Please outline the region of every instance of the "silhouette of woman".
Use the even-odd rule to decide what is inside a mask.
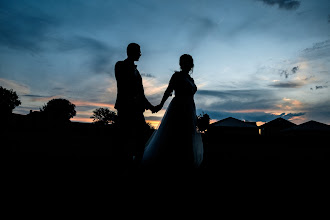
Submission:
[[[189,74],[193,69],[194,66],[193,59],[190,55],[185,54],[180,57],[180,63],[181,71],[173,73],[168,86],[164,94],[160,104],[156,106],[156,110],[159,111],[173,91],[175,92],[175,96],[170,103],[158,129],[151,137],[146,145],[143,157],[143,165],[148,168],[160,168],[180,170],[182,169],[190,169],[199,166],[203,159],[203,145],[200,133],[197,132],[196,128],[197,122],[195,105],[194,100],[194,94],[196,93],[197,89],[193,79]]]

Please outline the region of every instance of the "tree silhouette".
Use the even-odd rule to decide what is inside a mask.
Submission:
[[[41,108],[40,111],[44,113],[50,121],[57,123],[62,123],[69,122],[70,118],[72,118],[76,115],[75,106],[76,105],[72,104],[69,100],[60,98],[58,99],[53,99],[49,101],[48,102],[48,103]]]
[[[0,112],[1,116],[8,116],[11,112],[12,114],[13,109],[21,104],[21,102],[18,97],[17,93],[11,89],[12,90],[9,90],[0,86]]]
[[[89,117],[92,118],[93,118],[93,123],[105,125],[110,124],[108,123],[112,124],[116,122],[118,117],[116,113],[117,112],[112,111],[107,108],[99,108],[93,111],[93,116]]]
[[[210,122],[210,118],[208,114],[205,114],[204,112],[198,116],[197,117],[197,126],[199,130],[199,131],[204,132],[208,129]]]

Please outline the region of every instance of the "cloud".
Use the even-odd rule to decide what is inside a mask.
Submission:
[[[289,10],[293,10],[297,9],[300,5],[300,3],[299,1],[291,0],[258,0],[263,2],[264,2],[264,3],[272,6],[275,5],[279,5],[277,6],[281,9]]]
[[[293,67],[291,71],[293,72],[291,73],[295,73],[294,74],[298,71],[299,67],[300,66],[295,66],[297,67]]]
[[[1,86],[7,89],[13,89],[13,91],[17,92],[18,95],[23,95],[28,94],[30,93],[30,89],[29,86],[25,85],[26,84],[21,83],[11,80],[0,78],[0,86]]]
[[[51,100],[53,99],[62,98],[64,97],[59,96],[55,95],[57,96],[50,96],[40,95],[26,94],[28,95],[23,95],[23,97],[25,97],[30,98],[28,99],[32,102],[42,102],[46,103]]]
[[[114,55],[118,54],[118,50],[101,41],[91,37],[83,36],[71,36],[73,37],[60,38],[54,39],[54,45],[55,49],[59,52],[65,52],[63,53],[73,52],[84,53],[88,55],[90,59],[85,62],[89,67],[93,73],[113,73],[113,68],[109,65],[114,65]]]
[[[233,117],[242,120],[257,122],[268,122],[277,118],[281,117],[285,119],[289,120],[306,115],[307,114],[303,112],[297,113],[285,113],[277,114],[261,112],[241,113],[237,113],[221,111],[209,111],[201,109],[197,109],[197,114],[204,112],[208,114],[210,118],[216,120],[220,120],[229,117]]]
[[[93,73],[112,73],[113,69],[111,65],[114,62],[112,58],[119,52],[114,48],[95,38],[81,35],[72,35],[70,30],[63,32],[64,22],[48,13],[42,11],[36,7],[26,4],[22,5],[18,4],[0,4],[0,45],[14,50],[27,51],[33,54],[47,52],[58,52],[62,53],[75,52],[87,54],[89,58],[85,63]]]
[[[271,87],[276,88],[298,88],[303,86],[305,84],[302,82],[277,82],[273,84],[268,85]]]
[[[310,60],[317,60],[321,59],[328,58],[330,57],[330,39],[323,41],[315,43],[314,43],[312,47],[309,47],[303,50],[302,53],[302,57],[306,58]]]
[[[0,3],[0,45],[19,50],[26,50],[32,52],[39,52],[43,50],[43,46],[42,43],[49,39],[50,39],[49,34],[51,28],[58,26],[59,23],[55,19],[39,10],[37,8],[31,7],[27,5],[20,7],[20,4],[16,4],[15,7],[9,6],[11,5],[6,3]]]
[[[326,88],[329,86],[315,86],[315,87],[316,90]]]
[[[322,102],[316,103],[317,104],[308,105],[305,110],[307,112],[306,114],[310,120],[313,120],[318,121],[324,123],[330,124],[330,99],[329,99]]]
[[[146,73],[141,73],[139,74],[143,77],[151,78],[155,78],[156,77],[152,74]]]
[[[205,16],[192,14],[186,21],[184,25],[185,27],[184,31],[186,35],[184,42],[186,42],[191,50],[195,49],[196,48],[201,45],[208,36],[212,34],[215,29],[220,25],[209,17]]]
[[[234,117],[242,120],[267,122],[276,118],[280,117],[297,122],[303,121],[308,110],[305,105],[305,104],[298,100],[287,98],[280,98],[279,94],[273,90],[269,89],[256,89],[252,90],[208,90],[201,90],[197,92],[195,98],[197,110],[197,114],[204,112],[210,115],[211,118],[219,120],[228,117]]]
[[[262,89],[252,89],[250,90],[199,90],[197,91],[197,95],[209,96],[213,96],[221,98],[244,98],[242,99],[251,98],[259,98],[265,95],[272,93],[271,91]]]
[[[325,40],[325,41],[314,43],[312,47],[304,49],[303,51],[306,52],[311,52],[316,51],[322,49],[326,49],[330,47],[330,40]]]
[[[206,109],[221,111],[241,112],[250,110],[254,112],[260,111],[262,112],[269,111],[275,107],[275,103],[278,99],[275,98],[275,95],[272,90],[261,89],[259,90],[198,90],[196,96],[196,105],[201,106]]]
[[[286,78],[287,78],[291,75],[296,74],[299,69],[299,66],[296,66],[292,68],[291,71],[285,70],[279,70],[280,74],[280,76],[284,75],[285,77]]]

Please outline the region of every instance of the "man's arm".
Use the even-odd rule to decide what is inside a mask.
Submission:
[[[144,92],[144,89],[141,75],[139,73],[138,76],[139,74],[140,88],[140,92],[142,93],[143,97],[144,106],[147,111],[148,109],[152,111],[153,113],[154,111],[154,107],[147,99]]]
[[[154,106],[148,101],[146,97],[144,97],[145,101],[145,109],[148,110],[148,109],[152,111],[154,111]]]

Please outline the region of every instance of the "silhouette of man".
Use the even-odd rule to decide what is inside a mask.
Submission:
[[[155,112],[155,107],[149,102],[145,96],[142,82],[142,78],[134,62],[139,60],[141,53],[140,46],[135,43],[130,43],[127,48],[127,58],[123,61],[118,61],[115,66],[115,75],[117,82],[117,97],[115,105],[115,109],[118,111],[119,127],[121,135],[120,141],[124,146],[124,152],[127,157],[128,162],[132,162],[133,156],[135,156],[134,162],[138,164],[141,162],[146,140],[146,132],[148,128],[143,114],[145,110],[149,109]]]

